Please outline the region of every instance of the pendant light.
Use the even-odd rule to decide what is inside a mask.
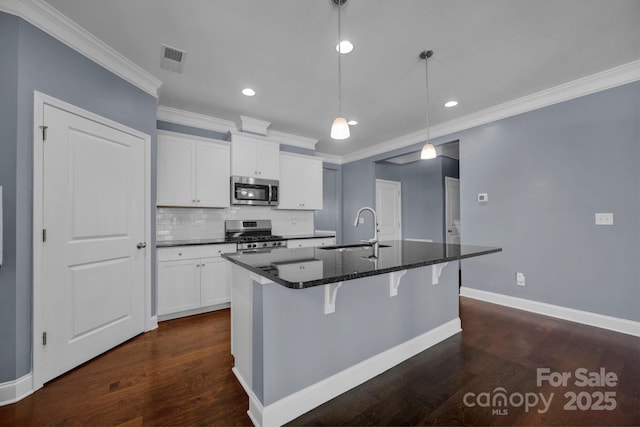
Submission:
[[[420,58],[425,60],[426,99],[427,103],[427,112],[426,116],[427,126],[427,138],[426,142],[421,151],[420,158],[423,159],[433,159],[437,157],[436,149],[435,149],[434,145],[430,143],[429,134],[429,90],[428,67],[428,59],[434,55],[432,49],[427,51],[422,51],[420,54]]]
[[[338,50],[338,101],[339,113],[337,118],[333,122],[330,135],[332,139],[339,140],[343,140],[349,138],[350,132],[347,120],[342,116],[341,105],[341,60],[342,52],[340,47]],[[333,0],[338,6],[338,46],[340,46],[341,38],[341,6],[348,0]]]

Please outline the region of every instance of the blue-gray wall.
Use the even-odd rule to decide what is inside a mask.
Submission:
[[[3,187],[3,253],[4,263],[0,271],[0,382],[16,379],[16,358],[17,344],[16,340],[17,318],[17,298],[18,290],[16,284],[16,215],[17,133],[18,54],[18,18],[0,12],[0,49],[3,53],[3,59],[0,64],[0,183]],[[30,312],[28,305],[25,311]]]
[[[458,169],[458,161],[447,157],[440,157],[427,161],[418,161],[402,165],[385,162],[376,162],[376,178],[400,182],[402,189],[402,238],[409,238],[430,239],[434,241],[442,241],[444,229],[444,177],[449,176],[457,178],[459,174]]]
[[[224,133],[211,130],[203,129],[165,121],[158,120],[156,124],[158,130],[162,130],[185,134],[196,136],[221,140],[230,141],[230,133],[228,132]]]
[[[6,264],[0,271],[0,309],[2,320],[0,327],[0,383],[16,379],[31,371],[32,267],[33,130],[33,95],[36,90],[116,121],[152,136],[152,206],[155,206],[155,156],[156,98],[130,84],[21,19],[0,12],[0,45],[10,60],[3,59],[0,69],[0,104],[2,131],[0,150],[0,183],[5,189],[4,214],[4,251]],[[150,249],[152,253],[152,263],[155,264],[155,212],[152,212],[152,243]],[[155,296],[155,269],[152,270],[153,294]]]
[[[444,268],[437,285],[431,285],[431,266],[407,270],[400,283],[397,296],[389,297],[389,280],[387,274],[347,281],[337,292],[335,313],[323,314],[324,286],[318,286],[300,290],[290,289],[275,283],[264,285],[253,282],[253,341],[252,388],[261,402],[268,405],[351,367],[397,345],[404,343],[448,322],[458,318],[457,269],[451,265]]]
[[[495,257],[463,263],[463,286],[638,321],[640,317],[640,193],[640,141],[640,83],[636,82],[489,124],[460,134],[461,178],[461,221],[463,243],[495,244],[505,250]],[[615,226],[595,226],[594,214],[598,212],[613,212]],[[524,272],[527,287],[515,286],[515,272]],[[486,205],[479,205],[475,199],[480,192],[487,192],[490,200]]]
[[[455,139],[460,141],[461,217],[463,243],[499,246],[505,250],[496,256],[465,260],[462,264],[464,286],[636,321],[640,320],[640,106],[640,81],[497,121],[437,139],[433,143],[442,144]],[[355,212],[362,206],[375,204],[375,161],[420,149],[420,143],[410,147],[343,165],[343,234],[345,243],[367,238],[370,231],[367,227],[350,228]],[[595,212],[614,212],[615,226],[594,226]],[[515,272],[525,273],[527,287],[515,286]],[[489,193],[489,204],[477,204],[477,193]]]

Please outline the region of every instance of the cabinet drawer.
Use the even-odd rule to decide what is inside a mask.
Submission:
[[[236,244],[216,244],[212,245],[179,246],[174,247],[162,248],[157,249],[157,258],[158,262],[185,259],[194,259],[203,258],[218,257],[223,253],[232,253],[237,251],[237,247]]]
[[[288,240],[287,245],[288,248],[316,247],[320,246],[335,245],[335,238],[315,238],[313,239],[298,239]]]

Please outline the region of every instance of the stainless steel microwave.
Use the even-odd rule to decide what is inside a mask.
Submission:
[[[279,182],[276,180],[269,180],[265,179],[248,177],[231,176],[231,205],[238,205],[278,206],[278,188]]]

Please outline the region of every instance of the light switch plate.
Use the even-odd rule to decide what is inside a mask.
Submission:
[[[488,201],[488,193],[479,193],[477,197],[478,203],[487,203]]]
[[[614,223],[613,217],[613,213],[596,213],[595,216],[595,224],[598,225],[613,225]]]

